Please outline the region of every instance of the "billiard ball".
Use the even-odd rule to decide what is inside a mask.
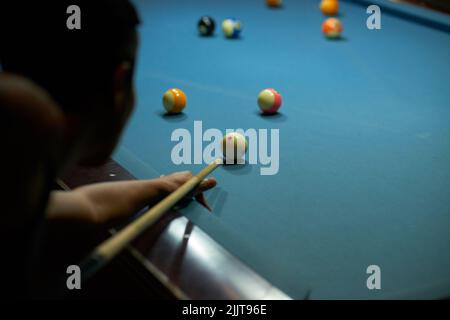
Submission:
[[[242,29],[242,26],[240,21],[234,18],[228,18],[230,19],[225,19],[222,24],[222,30],[226,38],[238,38]]]
[[[222,152],[224,157],[225,163],[231,164],[234,163],[243,163],[244,159],[243,158],[247,150],[248,146],[246,138],[241,134],[236,132],[232,132],[225,135],[222,141]]]
[[[320,10],[321,10],[323,14],[327,15],[332,16],[337,14],[339,9],[339,4],[337,0],[322,0],[320,6]]]
[[[272,88],[268,88],[263,90],[259,93],[257,101],[259,106],[261,110],[264,114],[273,114],[277,112],[280,107],[282,103],[282,97],[276,90]]]
[[[266,4],[270,7],[280,7],[282,4],[282,0],[266,0]]]
[[[163,98],[163,103],[165,110],[166,108],[167,113],[174,114],[182,112],[186,105],[187,99],[185,94],[182,90],[175,88],[171,88],[164,93]]]
[[[215,23],[213,19],[211,17],[207,16],[202,16],[198,22],[198,31],[200,35],[205,36],[210,36],[214,33],[215,27]]]
[[[336,18],[327,18],[322,25],[322,30],[326,37],[331,39],[335,39],[340,38],[343,28],[341,22]]]

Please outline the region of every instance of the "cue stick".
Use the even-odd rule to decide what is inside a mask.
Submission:
[[[197,174],[184,183],[184,184],[128,225],[97,246],[91,254],[81,263],[82,277],[85,280],[94,274],[111,260],[142,232],[153,224],[167,211],[196,187],[213,171],[222,163],[222,159],[217,158]]]

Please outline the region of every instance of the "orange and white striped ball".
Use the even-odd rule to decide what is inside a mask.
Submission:
[[[272,88],[262,90],[259,94],[257,100],[259,107],[263,113],[268,114],[272,114],[276,113],[281,106],[282,102],[282,97],[276,90]]]
[[[322,25],[322,30],[326,37],[332,39],[336,39],[340,37],[343,30],[343,28],[341,22],[336,18],[327,18]]]
[[[181,113],[185,107],[186,105],[187,99],[185,94],[182,90],[175,88],[171,88],[164,93],[163,98],[163,105],[167,112],[168,113],[172,114]]]
[[[323,14],[327,15],[332,16],[337,14],[339,9],[339,2],[336,0],[322,0],[320,6],[320,10],[321,10]]]
[[[229,164],[242,162],[244,156],[247,150],[248,146],[246,138],[241,134],[236,132],[232,132],[225,135],[222,141],[222,151],[225,161]]]
[[[266,0],[266,4],[270,7],[275,7],[273,8],[280,7],[282,4],[282,0]]]

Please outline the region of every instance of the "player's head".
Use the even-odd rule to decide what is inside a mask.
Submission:
[[[135,10],[128,0],[63,0],[46,4],[44,0],[24,3],[18,1],[16,5],[0,8],[0,27],[3,43],[0,52],[0,60],[4,70],[20,74],[31,79],[49,92],[62,108],[66,116],[67,140],[66,161],[87,164],[98,164],[105,160],[112,152],[134,104],[133,74],[137,47],[137,27],[139,19]],[[79,21],[80,29],[71,29],[67,26],[76,27]]]

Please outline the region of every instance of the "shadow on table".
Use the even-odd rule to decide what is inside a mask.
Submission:
[[[155,113],[160,117],[165,120],[169,122],[181,122],[187,119],[188,117],[185,113],[181,112],[182,113],[172,114],[162,111],[156,111]]]
[[[238,41],[243,40],[243,37],[244,36],[240,35],[236,37],[224,37],[225,40],[230,41]]]
[[[277,6],[268,6],[266,7],[270,10],[276,11],[285,9],[285,4],[281,3],[283,4],[281,4]]]
[[[332,42],[347,42],[348,40],[348,38],[344,36],[341,36],[337,38],[328,38],[325,40]]]
[[[219,36],[215,33],[211,35],[203,35],[196,33],[195,35],[202,39],[213,39],[218,37]]]
[[[215,188],[205,194],[208,202],[211,205],[213,212],[214,215],[219,216],[221,215],[224,205],[228,196],[228,192],[219,187],[215,187]]]
[[[255,111],[255,114],[264,119],[264,120],[276,122],[284,122],[287,120],[287,116],[284,114],[279,112],[272,114],[265,114],[259,111]]]
[[[252,170],[253,165],[248,164],[248,162],[243,163],[245,164],[228,164],[224,163],[222,167],[223,167],[224,170],[234,175],[244,175],[250,173]]]

